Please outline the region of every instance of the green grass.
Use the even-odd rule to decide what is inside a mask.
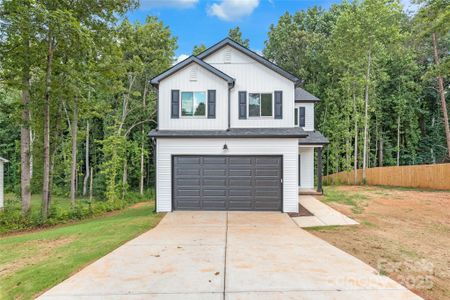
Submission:
[[[127,241],[153,227],[158,223],[162,216],[153,212],[153,205],[147,202],[134,207],[130,207],[120,211],[92,219],[81,221],[77,223],[16,235],[0,237],[0,299],[30,299],[62,281],[81,268],[103,256]]]
[[[362,213],[366,204],[367,197],[361,193],[351,192],[346,192],[340,191],[334,186],[328,186],[325,188],[323,200],[325,202],[333,202],[351,206],[352,212],[356,214]]]

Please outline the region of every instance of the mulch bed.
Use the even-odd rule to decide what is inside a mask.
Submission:
[[[299,203],[299,212],[297,213],[289,213],[287,214],[291,217],[299,217],[308,216],[312,216],[314,215]]]

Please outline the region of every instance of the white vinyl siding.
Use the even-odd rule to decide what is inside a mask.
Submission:
[[[295,87],[293,82],[268,68],[237,50],[229,46],[226,46],[216,52],[205,58],[204,61],[209,64],[235,79],[235,86],[231,91],[231,127],[238,128],[294,127],[294,93]],[[283,92],[283,119],[277,119],[270,117],[259,118],[249,117],[246,119],[239,119],[238,102],[238,91],[247,91],[247,104],[249,100],[248,95],[250,93],[268,92],[272,93],[278,90]],[[224,62],[224,54],[230,52],[229,62]]]
[[[300,162],[300,188],[303,188],[310,189],[314,188],[314,148],[312,147],[298,147],[301,161]]]
[[[314,119],[314,103],[295,103],[295,108],[304,107],[305,107],[305,127],[302,128],[306,131],[313,131],[314,129],[315,124]]]
[[[227,115],[228,109],[228,86],[227,82],[195,63],[192,63],[181,70],[161,81],[159,85],[158,114],[158,121],[159,129],[164,130],[224,130],[228,128],[228,119]],[[171,118],[171,90],[179,90],[181,99],[181,93],[185,91],[205,91],[206,95],[205,104],[207,104],[207,90],[216,90],[216,118],[198,117],[185,117],[180,114],[180,118],[175,119]],[[195,81],[191,81],[193,69],[197,77]]]
[[[0,160],[0,207],[1,209],[4,205],[4,170],[3,161]]]
[[[298,212],[298,206],[298,139],[258,139],[254,138],[250,139],[239,138],[231,139],[216,138],[204,139],[168,139],[161,138],[157,140],[157,210],[160,212],[172,211],[172,168],[171,164],[173,155],[277,155],[283,155],[283,207],[285,212]],[[223,150],[223,144],[227,144],[229,150]]]

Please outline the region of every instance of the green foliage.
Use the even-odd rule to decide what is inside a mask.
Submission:
[[[207,47],[203,44],[198,44],[200,45],[195,45],[192,52],[192,55],[196,56],[207,49]]]
[[[403,12],[397,1],[365,0],[332,5],[328,11],[316,6],[293,14],[286,13],[280,17],[277,24],[271,25],[263,52],[264,56],[302,79],[302,87],[322,99],[316,106],[316,127],[329,138],[330,143],[324,151],[325,174],[353,169],[355,160],[359,169],[362,165],[364,130],[364,106],[365,86],[368,86],[369,105],[368,114],[368,166],[395,165],[398,159],[400,165],[441,162],[445,156],[445,138],[434,77],[437,72],[442,73],[448,60],[447,50],[450,22],[443,22],[448,16],[448,0],[425,1],[431,11],[425,15],[435,17],[442,36],[441,47],[442,63],[440,71],[434,69],[429,37],[419,33],[417,28],[426,29],[428,23],[418,23],[422,26],[413,26],[423,14],[420,10],[417,16],[409,16]],[[369,51],[371,55],[371,70],[366,83],[366,74]],[[355,155],[355,143],[358,149]]]
[[[245,39],[242,37],[242,33],[239,26],[230,29],[228,35],[231,39],[248,48],[249,48],[249,39]],[[195,51],[195,48],[194,49]]]
[[[130,192],[125,195],[123,200],[119,199],[115,201],[109,201],[95,200],[91,202],[87,199],[81,199],[72,207],[68,198],[58,198],[52,204],[49,211],[49,216],[45,221],[41,218],[39,200],[36,196],[33,200],[32,212],[26,216],[21,213],[21,206],[20,199],[16,198],[7,198],[4,209],[0,213],[0,234],[5,233],[22,230],[61,224],[73,221],[81,220],[104,214],[104,213],[123,209],[135,203],[147,201],[155,197],[153,190],[147,190],[142,196],[135,192]]]

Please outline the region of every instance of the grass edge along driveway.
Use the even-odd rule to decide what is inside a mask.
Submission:
[[[0,299],[31,299],[64,280],[74,273],[142,233],[156,226],[164,214],[153,213],[153,204],[144,202],[118,212],[109,214],[105,216],[87,220],[65,226],[60,226],[48,229],[8,236],[0,237]]]

